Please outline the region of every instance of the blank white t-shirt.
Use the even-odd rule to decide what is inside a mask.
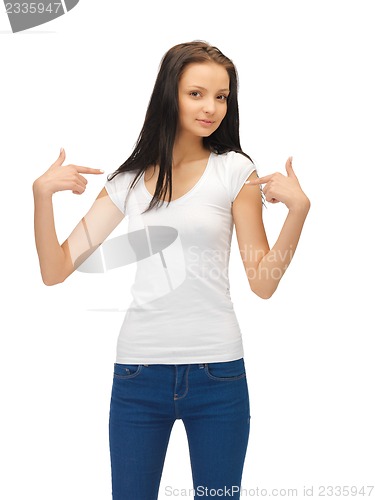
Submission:
[[[152,198],[144,183],[144,173],[130,192],[125,206],[125,198],[136,172],[122,172],[104,185],[113,202],[129,219],[128,229],[130,242],[134,241],[134,252],[137,269],[131,292],[133,299],[127,310],[118,338],[116,362],[128,364],[185,364],[232,361],[244,356],[241,332],[230,295],[228,268],[233,230],[232,204],[248,177],[257,167],[241,153],[230,152],[219,155],[211,152],[205,171],[193,188],[184,195],[167,205],[167,201],[145,214],[140,213],[147,208]]]

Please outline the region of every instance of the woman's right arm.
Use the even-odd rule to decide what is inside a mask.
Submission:
[[[63,149],[57,160],[42,176],[35,180],[33,184],[34,204],[34,228],[36,245],[43,282],[47,285],[52,285],[63,282],[77,267],[76,261],[82,263],[82,254],[86,259],[106,238],[125,216],[110,199],[105,188],[102,189],[89,211],[74,229],[69,237],[60,245],[56,234],[53,210],[52,197],[53,193],[63,190],[71,190],[75,194],[82,194],[86,188],[87,180],[80,174],[102,174],[102,170],[74,165],[61,166],[65,159],[65,152]]]

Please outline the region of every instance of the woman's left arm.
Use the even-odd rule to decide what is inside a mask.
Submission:
[[[232,210],[239,248],[251,289],[260,297],[266,299],[272,296],[291,261],[297,246],[305,220],[310,208],[310,201],[301,188],[292,166],[291,156],[286,163],[287,176],[279,172],[259,178],[253,173],[243,187],[233,203]],[[289,211],[278,238],[274,246],[270,250],[263,224],[260,190],[250,187],[265,184],[263,190],[266,200],[271,203],[283,202]]]

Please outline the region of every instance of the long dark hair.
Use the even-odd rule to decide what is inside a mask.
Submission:
[[[191,63],[215,62],[221,65],[227,70],[230,81],[230,91],[227,101],[227,112],[219,127],[209,137],[203,137],[203,144],[205,148],[217,154],[233,151],[241,153],[252,161],[250,157],[241,150],[239,132],[238,89],[238,80],[237,71],[232,61],[217,48],[203,41],[194,41],[176,45],[167,51],[162,60],[147,110],[144,123],[133,151],[127,160],[114,172],[107,177],[109,181],[122,172],[138,170],[138,174],[134,179],[130,187],[129,192],[148,167],[159,165],[159,174],[154,195],[147,209],[144,213],[151,209],[158,203],[165,200],[167,189],[169,193],[168,205],[171,200],[172,186],[172,155],[178,121],[178,84],[184,68]]]

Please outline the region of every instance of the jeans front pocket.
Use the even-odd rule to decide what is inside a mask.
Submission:
[[[244,360],[245,359],[241,358],[233,361],[223,362],[205,363],[205,367],[204,369],[207,376],[211,379],[219,381],[232,381],[241,379],[246,377],[246,372]]]
[[[142,370],[143,365],[141,364],[126,364],[114,363],[114,372],[113,374],[114,378],[121,379],[128,379],[133,378],[139,375]]]

